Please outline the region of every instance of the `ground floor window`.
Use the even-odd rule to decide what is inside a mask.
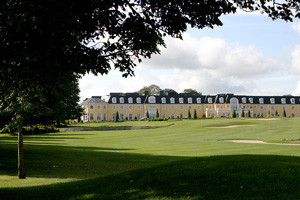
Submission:
[[[180,113],[180,118],[184,118],[184,114],[182,113]]]
[[[94,113],[90,113],[90,121],[94,121]]]
[[[253,113],[253,117],[256,117],[256,113]]]
[[[162,118],[166,118],[166,113],[162,113]]]
[[[123,120],[124,118],[124,113],[120,113],[120,119]]]
[[[104,121],[107,120],[107,114],[105,112],[103,115],[103,119]]]
[[[292,117],[295,117],[295,113],[292,113]]]
[[[171,118],[175,118],[175,114],[173,113],[171,113]]]
[[[139,113],[138,112],[137,117],[138,120],[141,119],[141,114]]]
[[[133,118],[133,117],[132,113],[129,113],[129,120],[132,120]]]
[[[97,121],[101,121],[101,113],[97,113]]]

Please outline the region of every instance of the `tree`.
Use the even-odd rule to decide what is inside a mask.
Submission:
[[[197,113],[196,109],[194,109],[194,113],[193,118],[196,119],[197,119]]]
[[[191,119],[191,113],[189,108],[188,111],[188,119]]]
[[[279,116],[278,111],[276,109],[275,116]]]
[[[141,95],[145,93],[145,91],[147,91],[149,95],[150,94],[155,95],[159,95],[162,90],[160,87],[154,84],[153,84],[149,86],[145,86],[137,92]]]
[[[117,122],[119,121],[119,114],[117,110],[116,114],[115,119],[114,118],[115,122]]]
[[[159,118],[159,112],[157,108],[156,113],[156,118]]]
[[[190,89],[184,89],[183,93],[189,93],[195,95],[202,95],[202,93],[197,91],[198,90]]]
[[[236,118],[236,112],[237,111],[233,110],[232,118]]]
[[[248,117],[251,118],[251,113],[249,109],[248,112]]]
[[[286,111],[284,109],[283,113],[283,117],[286,117]]]
[[[146,114],[146,118],[149,119],[149,113],[147,109]]]
[[[14,117],[11,123],[19,128],[20,145],[22,145],[22,135],[21,131],[23,122],[27,115],[32,113],[31,109],[37,111],[37,115],[50,112],[47,108],[43,81],[47,78],[61,72],[72,74],[84,74],[88,72],[95,74],[106,74],[113,68],[118,69],[124,77],[135,75],[132,70],[136,65],[135,61],[141,62],[143,58],[150,58],[152,54],[160,53],[159,46],[165,46],[164,37],[168,35],[177,38],[182,38],[182,33],[187,30],[188,25],[194,28],[212,27],[223,23],[219,19],[222,14],[236,13],[237,8],[249,11],[261,11],[273,19],[282,19],[288,21],[292,21],[294,17],[300,18],[298,1],[286,0],[281,2],[273,1],[247,1],[187,0],[177,1],[173,0],[161,1],[141,1],[137,0],[113,1],[97,1],[91,0],[81,1],[77,0],[71,1],[18,1],[2,0],[0,4],[0,55],[1,65],[0,69],[2,93],[9,96],[1,98],[1,107],[7,106],[2,110],[10,110]],[[12,84],[16,87],[8,87]],[[19,101],[14,103],[15,98]]]
[[[242,112],[241,117],[245,117],[245,113],[243,109]]]
[[[167,95],[174,95],[178,94],[175,90],[167,88],[163,90],[164,94]]]

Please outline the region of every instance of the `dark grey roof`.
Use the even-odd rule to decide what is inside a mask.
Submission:
[[[92,96],[91,98],[87,98],[84,100],[83,101],[81,104],[95,104],[108,103],[101,99],[101,96],[100,96]]]

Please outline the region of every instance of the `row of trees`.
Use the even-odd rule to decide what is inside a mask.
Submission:
[[[145,86],[136,93],[139,93],[141,95],[145,93],[146,90],[149,94],[155,95],[159,95],[162,91],[164,95],[171,94],[179,94],[174,90],[169,88],[161,89],[161,87],[157,85],[153,84],[152,84],[148,86]],[[202,95],[202,93],[197,91],[198,90],[190,89],[185,89],[184,88],[183,93],[189,93],[195,95]]]

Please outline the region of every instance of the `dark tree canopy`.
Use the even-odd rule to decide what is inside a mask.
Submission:
[[[149,95],[150,94],[155,95],[159,95],[162,90],[158,85],[152,84],[148,86],[145,86],[137,92],[141,95],[142,95],[146,92],[144,91],[147,91]]]
[[[195,95],[202,95],[202,93],[197,91],[198,90],[190,89],[184,89],[183,93],[189,93]]]

